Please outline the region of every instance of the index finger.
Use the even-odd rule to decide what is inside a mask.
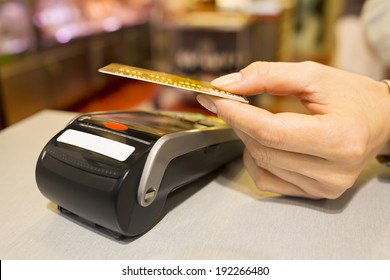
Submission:
[[[330,93],[324,94],[322,89],[326,88],[335,89],[335,83],[329,84],[329,81],[339,81],[341,76],[345,78],[351,76],[350,73],[324,65],[309,61],[297,63],[275,62],[255,62],[242,69],[241,71],[217,78],[211,82],[215,87],[241,95],[254,95],[265,92],[275,95],[295,95],[307,101],[315,103],[326,103],[330,97]]]

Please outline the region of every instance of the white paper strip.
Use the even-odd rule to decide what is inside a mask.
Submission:
[[[98,153],[120,161],[124,161],[134,152],[135,148],[131,146],[109,139],[95,135],[71,129],[68,129],[56,139],[59,142],[68,144],[82,148]]]

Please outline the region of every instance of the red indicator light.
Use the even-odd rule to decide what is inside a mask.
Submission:
[[[118,123],[112,122],[104,122],[104,126],[110,129],[119,131],[123,131],[128,129],[128,127],[126,125]]]

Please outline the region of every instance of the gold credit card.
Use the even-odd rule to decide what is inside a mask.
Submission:
[[[243,96],[235,94],[225,91],[218,89],[208,82],[195,80],[174,75],[162,72],[144,69],[136,67],[130,66],[114,63],[113,63],[99,69],[99,72],[120,76],[122,77],[135,79],[154,83],[169,86],[183,89],[187,90],[211,95],[219,97],[226,98],[246,103],[248,103],[248,99]]]

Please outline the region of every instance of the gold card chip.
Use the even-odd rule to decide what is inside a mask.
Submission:
[[[127,78],[131,78],[163,85],[179,88],[192,91],[211,95],[219,97],[226,98],[246,103],[249,101],[243,96],[235,94],[225,91],[218,89],[208,82],[195,80],[161,72],[130,66],[114,63],[113,63],[99,69],[99,72],[115,75]]]

